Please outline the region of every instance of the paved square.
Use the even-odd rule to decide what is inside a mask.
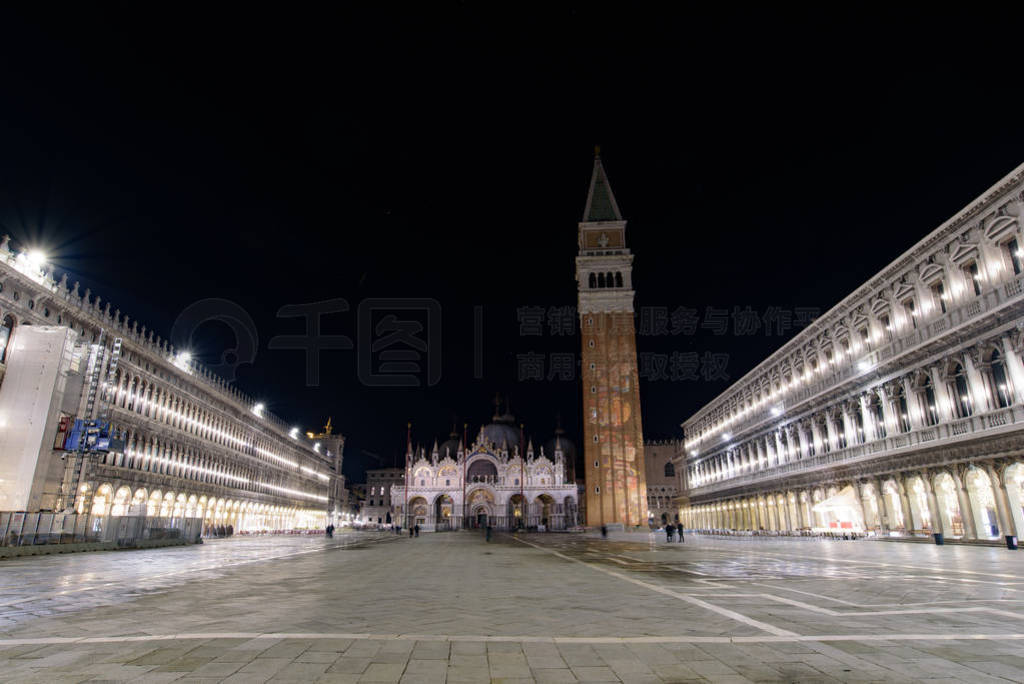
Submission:
[[[812,681],[1024,681],[1024,556],[996,548],[859,541],[777,540],[725,540],[691,537],[682,545],[631,534],[609,540],[566,534],[499,536],[489,545],[476,533],[427,534],[415,539],[384,534],[346,533],[333,540],[293,537],[219,540],[201,546],[22,559],[0,563],[0,681],[408,682],[571,681],[673,682]]]

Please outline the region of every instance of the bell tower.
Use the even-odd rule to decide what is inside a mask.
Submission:
[[[633,257],[625,242],[626,225],[610,187],[599,153],[595,148],[594,165],[584,212],[579,227],[576,273],[582,348],[582,375],[586,502],[586,524],[630,527],[646,523],[646,489],[634,319],[634,294],[631,279]]]

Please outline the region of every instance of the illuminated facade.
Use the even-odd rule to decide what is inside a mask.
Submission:
[[[835,306],[683,424],[690,496],[680,509],[686,526],[703,529],[852,531],[879,534],[934,534],[980,540],[1024,533],[1024,362],[1024,236],[1024,165],[1016,169]]]
[[[401,467],[366,470],[365,498],[360,511],[360,520],[372,524],[388,524],[392,522],[392,512],[391,490],[394,485],[404,483],[405,471]]]
[[[532,441],[527,442],[523,459],[520,448],[521,434],[510,414],[494,415],[491,423],[482,426],[473,444],[467,449],[455,435],[439,446],[436,441],[430,453],[421,448],[418,452],[409,451],[403,480],[391,487],[392,518],[404,526],[419,524],[422,530],[445,530],[491,526],[501,531],[520,527],[559,530],[578,525],[578,493],[576,484],[567,477],[567,454],[572,451],[571,443],[556,434],[551,453],[543,446],[536,453]]]
[[[0,470],[18,469],[33,481],[30,493],[23,495],[0,484],[1,510],[69,511],[92,514],[92,529],[101,529],[111,517],[138,516],[163,519],[158,526],[172,529],[184,519],[203,519],[205,527],[230,524],[236,532],[321,527],[343,502],[344,482],[341,472],[344,438],[327,427],[318,435],[304,435],[265,410],[264,406],[218,378],[139,324],[90,293],[68,285],[66,274],[57,281],[42,261],[11,251],[6,236],[0,244],[0,381],[0,404],[13,392],[20,365],[33,362],[29,348],[40,332],[49,331],[68,342],[46,400],[55,410],[42,414],[45,425],[34,441],[35,461],[14,463],[5,445],[23,443],[25,426],[0,420]],[[62,435],[75,418],[110,421],[112,442],[109,451],[62,451]]]
[[[579,253],[575,261],[582,346],[581,365],[584,416],[584,478],[586,485],[586,524],[630,527],[647,525],[646,487],[634,320],[634,293],[631,282],[632,256],[624,241],[626,226],[612,192],[599,155],[595,161],[583,219],[579,225]]]
[[[644,446],[644,454],[646,470],[646,502],[648,523],[656,527],[666,524],[679,522],[678,515],[679,498],[685,489],[683,482],[684,468],[676,466],[681,461],[682,449],[682,440],[647,440]]]

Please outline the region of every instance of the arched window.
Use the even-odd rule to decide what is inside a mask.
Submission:
[[[619,288],[623,288],[623,280],[621,272],[615,272],[615,286]]]
[[[944,314],[947,312],[946,303],[947,298],[944,284],[942,280],[937,280],[930,288],[935,306]]]
[[[891,341],[893,337],[892,332],[893,329],[891,323],[889,315],[887,313],[879,316],[879,323],[884,331],[884,335],[887,340]]]
[[[884,408],[879,398],[875,397],[873,400],[873,409],[875,417],[876,429],[876,438],[883,439],[887,436],[887,432],[885,423]]]
[[[2,325],[0,325],[0,363],[6,363],[7,361],[6,353],[11,334],[12,334],[14,325],[14,320],[9,314],[3,318]]]
[[[926,378],[924,384],[924,397],[926,406],[924,408],[926,425],[933,426],[938,423],[938,417],[935,392],[930,378]]]
[[[998,407],[1003,408],[1008,407],[1011,402],[1010,387],[1008,381],[1004,362],[1001,357],[998,351],[994,351],[991,358],[991,371],[996,397],[996,403]]]
[[[605,274],[603,273],[599,273],[598,276],[598,287],[603,289],[606,285],[605,280]]]
[[[608,288],[614,287],[614,277],[612,272],[608,272],[606,276],[606,283]]]
[[[908,405],[906,399],[904,390],[901,388],[898,393],[897,398],[897,408],[899,412],[898,420],[901,432],[909,432],[911,428]]]
[[[664,472],[666,477],[675,477],[675,470],[673,462],[667,462],[664,468]]]
[[[978,265],[975,261],[971,261],[970,263],[963,267],[964,277],[968,282],[974,293],[977,296],[981,294],[981,276]]]
[[[959,417],[963,418],[972,415],[972,411],[971,400],[965,371],[960,364],[956,364],[953,374],[953,383],[955,394],[955,404],[958,410]]]
[[[592,290],[597,287],[597,277],[595,273],[589,273],[589,286]]]

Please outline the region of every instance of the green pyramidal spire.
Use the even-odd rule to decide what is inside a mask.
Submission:
[[[609,184],[599,153],[599,148],[595,148],[595,155],[593,171],[590,186],[583,216],[583,222],[614,221],[619,221],[623,220],[616,201]]]

